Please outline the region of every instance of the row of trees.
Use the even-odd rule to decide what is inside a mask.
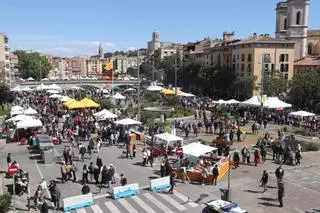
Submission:
[[[45,56],[41,56],[40,53],[36,52],[27,52],[22,50],[18,50],[13,53],[18,56],[19,62],[19,67],[22,79],[23,78],[27,78],[31,77],[35,79],[45,78],[48,74],[52,67],[48,60]]]
[[[178,61],[177,70],[177,86],[182,87],[186,91],[194,93],[198,95],[202,95],[214,98],[221,98],[225,99],[234,98],[240,100],[244,100],[251,97],[256,86],[256,76],[235,76],[233,72],[227,69],[220,67],[205,67],[195,64],[185,64]],[[314,70],[308,71],[301,71],[295,74],[291,80],[287,80],[286,76],[278,71],[272,71],[267,75],[264,76],[263,89],[263,93],[268,96],[279,96],[289,102],[300,108],[320,109],[320,70]],[[154,77],[158,80],[162,80],[166,84],[175,85],[176,78],[175,69],[176,64],[175,59],[171,57],[166,57],[159,65],[155,67]],[[149,64],[141,64],[140,69],[141,73],[148,77],[152,76],[151,72],[152,68]]]

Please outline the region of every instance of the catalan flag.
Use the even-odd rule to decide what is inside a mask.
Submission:
[[[113,70],[113,59],[111,58],[110,57],[107,61],[107,62],[104,68],[106,69],[104,70],[111,71]]]

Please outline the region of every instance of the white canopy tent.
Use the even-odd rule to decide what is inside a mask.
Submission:
[[[158,139],[169,142],[179,141],[183,141],[183,138],[179,137],[169,133],[165,132],[166,133],[162,133],[154,136],[157,140]]]
[[[59,94],[60,92],[56,90],[50,89],[46,91],[48,92],[46,93],[55,94]]]
[[[49,96],[49,98],[53,98],[53,99],[57,98],[58,99],[62,99],[64,96],[57,94],[53,94]]]
[[[133,88],[127,88],[129,89],[125,89],[125,91],[130,92],[137,91]]]
[[[287,108],[292,107],[292,105],[284,102],[282,101],[277,97],[268,97],[268,98],[265,102],[264,100],[263,106],[267,108],[273,109],[280,108]]]
[[[40,79],[43,81],[49,81],[49,78],[42,78],[44,79]]]
[[[225,101],[225,104],[236,104],[240,103],[240,102],[234,99],[230,99],[230,100]]]
[[[24,111],[22,110],[11,110],[10,115],[11,113],[11,116],[22,114],[24,114]]]
[[[10,90],[14,92],[18,92],[22,91],[22,88],[20,86],[17,86],[12,89]]]
[[[62,102],[66,102],[71,99],[71,98],[67,96],[63,96],[60,100]]]
[[[148,87],[147,90],[148,91],[157,91],[158,92],[164,89],[163,87],[154,85],[152,85]]]
[[[240,103],[242,106],[253,106],[257,107],[261,106],[261,97],[259,96],[254,96],[249,99]]]
[[[200,142],[196,142],[183,146],[183,154],[186,155],[190,155],[196,157],[200,157],[200,156],[213,151],[217,150],[217,148],[201,144]]]
[[[170,134],[166,132],[164,133],[162,133],[154,136],[155,140],[161,140],[166,142],[166,150],[168,150],[169,143],[172,142],[176,142],[181,141],[181,144],[183,144],[183,138],[176,136],[172,134]]]
[[[116,124],[121,125],[125,125],[123,126],[128,125],[138,125],[142,124],[142,123],[136,120],[128,118],[127,118],[113,122]]]
[[[31,91],[33,90],[29,87],[26,87],[22,88],[22,91]]]
[[[49,89],[54,90],[61,90],[61,87],[55,84],[51,84],[53,85],[48,86]]]
[[[24,114],[27,115],[36,115],[38,112],[30,107],[28,109],[24,110]]]
[[[302,117],[306,117],[315,116],[315,115],[316,114],[305,111],[301,111],[303,110],[289,113],[289,115]]]
[[[221,99],[217,101],[213,101],[213,103],[218,104],[223,104],[227,103],[223,100]]]
[[[39,91],[51,89],[49,87],[43,84],[42,84],[38,86],[37,85],[36,90],[38,90]]]
[[[41,120],[32,118],[24,120],[23,120],[17,123],[17,129],[27,128],[38,127],[42,127],[42,123]]]
[[[196,95],[189,93],[182,92],[177,94],[178,96],[189,97],[193,97]]]
[[[118,116],[112,113],[106,109],[104,109],[101,111],[93,114],[96,119],[99,120],[104,120],[108,119],[117,118]]]
[[[19,106],[13,106],[11,109],[11,111],[23,111],[24,110],[23,107]]]
[[[34,81],[34,78],[30,77],[26,79],[28,80],[26,81]]]
[[[123,99],[127,98],[119,93],[116,93],[116,94],[111,97],[115,99],[121,99],[119,100]]]
[[[11,118],[6,120],[5,122],[15,122],[24,120],[32,118],[31,116],[20,114],[21,115],[17,115]]]

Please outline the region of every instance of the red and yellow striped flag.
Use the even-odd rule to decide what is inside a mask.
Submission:
[[[109,60],[108,58],[106,65],[105,66],[105,70],[110,71],[114,70],[113,69],[113,60],[111,57]]]

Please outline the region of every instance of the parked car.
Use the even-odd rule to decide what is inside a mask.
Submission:
[[[234,202],[230,202],[222,200],[213,200],[206,203],[209,212],[214,213],[247,213],[247,211],[243,209],[242,210],[238,204]]]

